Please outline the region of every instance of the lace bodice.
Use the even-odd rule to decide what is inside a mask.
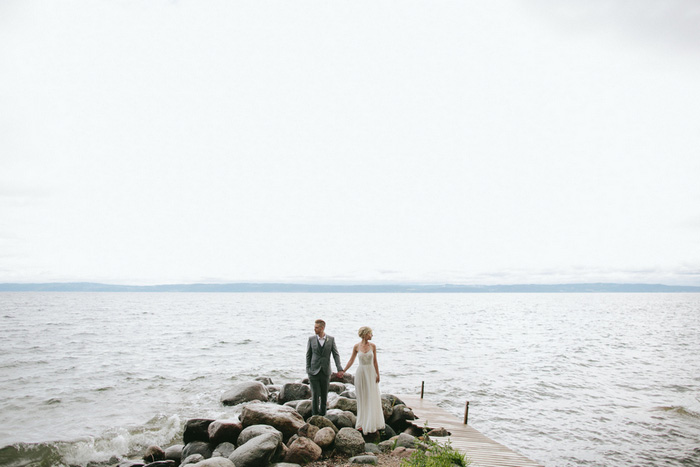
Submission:
[[[372,350],[367,351],[369,352],[360,352],[358,351],[359,364],[362,365],[372,365],[373,363],[373,354]]]

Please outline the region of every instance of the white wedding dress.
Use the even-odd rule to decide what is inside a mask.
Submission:
[[[357,415],[356,428],[361,430],[366,434],[375,432],[385,427],[384,419],[381,402],[381,397],[379,387],[376,381],[377,375],[373,363],[374,357],[371,349],[367,352],[358,352],[359,362],[359,366],[354,378],[354,382],[357,402]]]

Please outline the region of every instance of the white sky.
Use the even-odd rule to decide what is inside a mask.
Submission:
[[[468,283],[644,282],[700,285],[700,9],[696,0],[362,1],[75,0],[71,1],[1,0],[0,5],[0,282],[93,281],[136,284],[239,281]]]

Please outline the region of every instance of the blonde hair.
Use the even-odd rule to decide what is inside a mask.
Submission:
[[[358,330],[358,336],[361,338],[365,338],[363,337],[369,334],[372,333],[372,329],[370,327],[364,326]]]

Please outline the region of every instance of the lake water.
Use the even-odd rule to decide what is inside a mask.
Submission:
[[[382,375],[381,392],[397,394],[418,393],[424,380],[427,397],[462,419],[466,400],[470,402],[469,423],[489,437],[547,466],[700,466],[700,294],[337,294],[1,293],[0,304],[0,465],[81,465],[139,453],[146,445],[179,443],[183,425],[188,418],[222,418],[240,409],[221,406],[220,395],[238,382],[269,375],[278,385],[304,378],[305,345],[316,317],[327,320],[327,332],[335,337],[345,364],[360,325],[372,326]]]

